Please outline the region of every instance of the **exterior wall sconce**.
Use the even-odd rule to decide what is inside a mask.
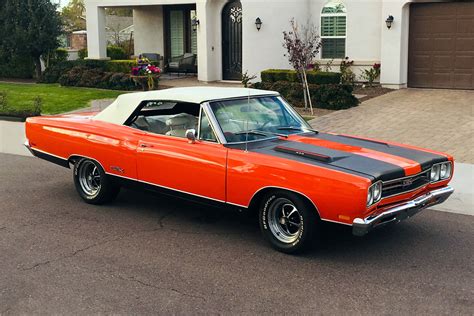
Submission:
[[[262,22],[260,18],[258,17],[257,16],[255,23],[257,29],[259,32],[261,28],[263,23]]]
[[[394,17],[391,15],[389,15],[385,22],[388,29],[390,29],[392,25],[392,24],[394,21]]]
[[[200,21],[196,18],[198,17],[194,17],[191,22],[192,28],[193,31],[196,32],[199,25],[200,25]]]

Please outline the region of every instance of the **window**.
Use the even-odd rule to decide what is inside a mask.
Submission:
[[[213,142],[217,142],[216,136],[215,135],[213,131],[208,118],[204,110],[201,113],[200,131],[199,134],[201,140]]]
[[[344,58],[346,54],[345,50],[346,48],[346,25],[347,19],[346,8],[340,1],[334,0],[326,4],[323,8],[321,16],[321,28],[322,50],[321,56],[323,59]]]
[[[184,38],[185,34],[184,25],[184,12],[181,10],[171,10],[170,13],[170,29],[171,51],[171,57],[179,56],[184,54]]]
[[[212,102],[211,109],[227,141],[231,143],[258,140],[264,139],[284,134],[284,135],[304,132],[308,125],[292,109],[289,105],[286,105],[282,99],[278,97],[256,97],[258,98],[229,100]]]
[[[197,125],[200,107],[198,104],[162,101],[149,101],[144,104],[139,112],[131,119],[129,124],[131,127],[157,134],[185,138],[187,129],[197,129]]]

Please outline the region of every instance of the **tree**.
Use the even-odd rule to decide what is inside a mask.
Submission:
[[[306,110],[309,102],[311,112],[313,115],[313,108],[307,78],[307,70],[310,66],[313,60],[317,55],[322,45],[318,31],[315,25],[309,22],[301,28],[293,18],[291,21],[290,19],[291,30],[288,32],[284,31],[283,34],[284,39],[283,46],[288,52],[284,55],[288,57],[289,62],[298,73],[299,77],[302,81],[305,104]]]
[[[65,32],[71,32],[81,30],[86,30],[85,7],[84,0],[71,0],[67,6],[63,7],[61,14],[62,19],[64,24]]]
[[[108,15],[112,15],[129,17],[133,16],[133,10],[130,8],[125,8],[116,7],[112,8],[106,8],[106,14]]]
[[[39,80],[42,74],[41,69],[41,63],[40,59],[42,55],[55,49],[59,46],[58,37],[62,32],[62,26],[57,7],[48,0],[3,0],[3,7],[0,11],[0,35],[3,39],[0,43],[0,52],[6,53],[12,56],[29,56],[34,60],[36,76]]]

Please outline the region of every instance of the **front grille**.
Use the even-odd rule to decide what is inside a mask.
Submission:
[[[382,197],[387,197],[411,191],[424,186],[429,183],[429,176],[430,170],[428,170],[423,172],[416,175],[393,180],[385,181],[383,182],[382,191]]]

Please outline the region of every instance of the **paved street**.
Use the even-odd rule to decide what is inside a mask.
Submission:
[[[428,210],[402,224],[376,231],[365,238],[352,237],[347,229],[329,225],[325,227],[324,245],[302,256],[290,256],[275,252],[262,241],[256,222],[247,216],[210,209],[165,197],[124,190],[115,203],[105,206],[93,206],[83,203],[74,190],[71,171],[34,158],[0,154],[0,314],[84,314],[99,313],[144,314],[168,313],[181,314],[254,314],[258,313],[357,314],[471,314],[474,309],[474,232],[474,217]]]
[[[366,101],[357,107],[342,111],[337,111],[310,121],[311,125],[319,130],[350,134],[409,144],[446,152],[452,154],[458,162],[474,164],[474,90],[455,90],[403,89]]]

